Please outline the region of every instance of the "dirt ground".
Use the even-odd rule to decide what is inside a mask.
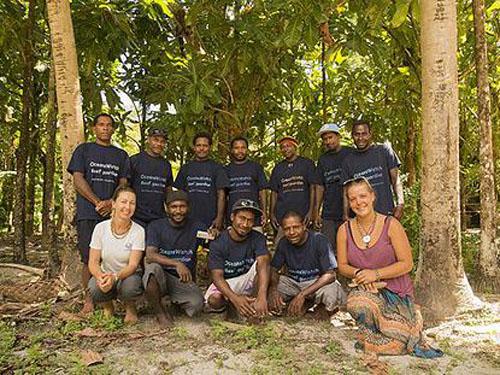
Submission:
[[[63,374],[296,374],[355,374],[359,373],[394,374],[500,374],[500,295],[480,296],[485,302],[483,309],[469,312],[426,330],[431,342],[446,353],[441,359],[429,360],[408,356],[382,357],[374,358],[354,349],[355,326],[348,313],[337,313],[330,322],[316,321],[307,317],[303,319],[274,318],[260,325],[239,324],[225,321],[220,314],[203,314],[200,318],[190,319],[180,314],[175,314],[175,327],[170,330],[160,330],[146,304],[140,303],[140,322],[133,327],[123,326],[123,311],[119,307],[117,318],[105,319],[99,311],[83,319],[76,314],[80,307],[81,293],[69,289],[61,279],[46,281],[28,272],[7,268],[0,268],[0,373]],[[5,254],[0,247],[0,262]]]

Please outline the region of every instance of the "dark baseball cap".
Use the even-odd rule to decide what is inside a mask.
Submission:
[[[176,190],[168,193],[165,201],[166,205],[170,204],[172,202],[180,200],[184,201],[189,204],[189,200],[188,195],[185,191],[180,190]]]
[[[254,201],[250,199],[239,199],[233,204],[231,212],[234,213],[239,210],[249,210],[253,211],[257,214],[262,214],[263,212],[260,208],[258,204]]]
[[[148,132],[148,136],[162,136],[166,138],[167,135],[165,129],[159,128],[150,128]]]

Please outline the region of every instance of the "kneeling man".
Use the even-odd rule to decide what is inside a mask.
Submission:
[[[284,305],[289,302],[288,309],[288,314],[298,316],[304,315],[306,308],[306,301],[310,302],[319,311],[326,310],[329,316],[336,312],[337,308],[345,303],[345,294],[340,284],[336,279],[335,271],[337,264],[332,247],[327,237],[320,233],[309,231],[304,223],[304,217],[296,212],[290,211],[284,215],[281,224],[285,237],[281,239],[277,246],[276,252],[271,263],[271,280],[269,290],[270,307],[272,311],[280,313]],[[286,272],[280,276],[281,269],[286,267]]]
[[[248,199],[238,199],[232,207],[230,218],[231,226],[220,234],[218,239],[210,243],[210,251],[208,259],[208,267],[211,272],[213,282],[206,292],[205,298],[210,308],[214,310],[220,310],[225,307],[228,301],[233,305],[242,317],[260,317],[268,314],[267,293],[269,282],[269,268],[270,256],[267,248],[266,239],[263,234],[253,230],[256,214],[263,214],[255,201]]]
[[[193,316],[201,312],[203,308],[203,294],[199,287],[194,283],[197,250],[203,241],[197,238],[197,231],[207,229],[205,225],[188,217],[189,205],[187,192],[182,191],[174,191],[167,194],[166,203],[167,218],[158,219],[150,223],[147,228],[146,251],[146,262],[143,282],[147,299],[154,309],[159,323],[163,327],[172,326],[172,318],[161,304],[161,297],[168,294],[173,304],[179,304],[189,317]]]

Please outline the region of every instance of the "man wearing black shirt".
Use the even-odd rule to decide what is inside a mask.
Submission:
[[[73,175],[73,180],[77,196],[77,221],[78,247],[83,265],[82,270],[82,286],[86,291],[90,275],[88,268],[90,242],[93,230],[97,223],[108,218],[111,212],[112,202],[111,198],[116,188],[120,185],[125,185],[130,172],[129,158],[125,151],[112,145],[111,140],[115,129],[113,118],[108,114],[98,114],[93,121],[92,130],[95,136],[95,142],[81,143],[75,150],[66,171]],[[93,305],[90,296],[86,292],[85,303],[81,313],[87,313],[93,311]]]
[[[314,208],[315,193],[316,187],[320,182],[314,163],[310,159],[299,156],[297,152],[298,142],[295,138],[286,136],[278,141],[284,160],[277,164],[273,169],[270,180],[271,195],[270,212],[271,223],[278,232],[276,243],[282,236],[282,231],[280,228],[281,221],[285,213],[291,210],[298,212],[303,216],[306,227],[310,224]]]
[[[269,261],[270,257],[267,248],[265,235],[253,229],[256,214],[262,213],[257,203],[248,199],[239,199],[232,208],[230,228],[222,232],[220,236],[210,244],[210,251],[208,259],[208,267],[211,272],[213,283],[209,287],[205,295],[205,299],[210,308],[214,310],[224,309],[228,300],[242,317],[259,317],[266,316],[268,312],[267,299],[267,292],[269,281]]]
[[[364,177],[368,180],[374,189],[376,194],[375,210],[380,213],[386,215],[392,215],[399,220],[403,214],[403,208],[404,202],[403,189],[399,174],[400,161],[389,144],[373,144],[371,128],[369,122],[362,120],[353,123],[352,130],[352,137],[356,147],[343,161],[342,170],[342,178],[343,182],[353,178]],[[348,218],[348,202],[344,200],[344,219]],[[394,205],[393,194],[396,196],[397,206]]]
[[[171,191],[173,180],[171,166],[169,162],[162,157],[166,142],[166,135],[164,129],[153,128],[149,130],[146,145],[146,150],[134,155],[130,158],[131,170],[130,184],[136,192],[136,209],[133,220],[145,227],[146,225],[154,220],[165,217],[164,202],[168,191]]]
[[[343,147],[340,142],[341,137],[339,127],[335,124],[328,123],[322,126],[317,134],[321,137],[326,152],[320,156],[317,165],[318,171],[322,184],[317,186],[316,197],[315,220],[314,218],[315,229],[320,230],[330,241],[335,253],[336,245],[336,236],[338,228],[342,223],[343,209],[342,182],[342,162],[352,149]]]
[[[229,178],[228,199],[228,220],[230,215],[230,209],[237,200],[245,198],[259,203],[262,210],[263,214],[256,217],[255,223],[256,227],[263,226],[267,222],[266,211],[266,190],[268,186],[266,177],[263,169],[261,165],[253,161],[248,159],[248,140],[242,136],[234,138],[231,142],[231,161],[226,167],[226,172]]]
[[[212,143],[212,138],[210,134],[202,132],[195,135],[193,142],[193,150],[195,155],[195,159],[182,166],[178,174],[174,183],[175,188],[188,192],[190,203],[190,215],[195,219],[205,224],[215,236],[223,228],[225,204],[225,189],[230,185],[223,166],[209,158],[210,151]]]
[[[187,194],[182,191],[174,191],[167,194],[166,205],[168,217],[156,220],[150,223],[147,228],[146,251],[146,264],[143,279],[143,283],[148,301],[152,305],[161,326],[166,327],[172,325],[172,319],[170,315],[161,304],[161,297],[168,294],[172,303],[178,304],[183,308],[187,315],[191,317],[201,312],[204,303],[203,294],[200,289],[195,283],[197,250],[202,244],[201,240],[197,238],[198,231],[207,229],[205,225],[188,217],[189,204]]]
[[[330,315],[334,313],[339,306],[345,303],[345,295],[340,284],[336,280],[335,271],[337,264],[330,242],[323,234],[311,231],[306,228],[302,215],[291,210],[283,216],[282,225],[285,237],[280,240],[271,263],[271,280],[269,288],[269,301],[271,310],[280,313],[285,303],[290,302],[288,306],[288,314],[297,316],[304,315],[306,306],[305,301],[309,301],[315,304],[315,309],[326,311]],[[286,274],[279,275],[282,268],[286,268]]]

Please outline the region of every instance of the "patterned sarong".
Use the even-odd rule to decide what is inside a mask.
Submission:
[[[389,355],[412,354],[418,356],[430,358],[442,356],[442,351],[425,346],[422,333],[423,325],[423,320],[418,306],[414,304],[408,296],[403,298],[385,288],[375,294],[355,288],[350,293],[347,299],[347,309],[356,321],[358,326],[358,345],[366,351]]]

